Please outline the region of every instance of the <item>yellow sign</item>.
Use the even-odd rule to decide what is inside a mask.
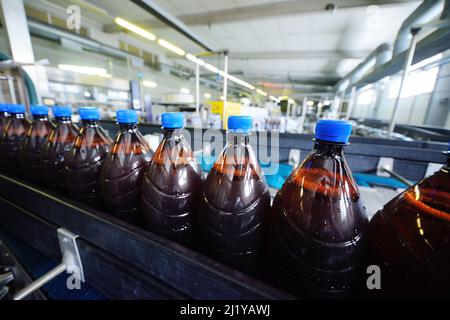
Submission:
[[[211,113],[216,114],[220,114],[223,125],[223,127],[226,131],[227,127],[227,120],[229,116],[234,115],[240,115],[241,113],[241,104],[237,102],[229,102],[227,101],[225,113],[224,115],[223,105],[224,105],[223,101],[212,101],[210,102],[211,108]]]

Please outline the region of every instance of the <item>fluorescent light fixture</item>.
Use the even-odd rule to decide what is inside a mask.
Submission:
[[[156,40],[156,36],[153,34],[129,22],[119,17],[114,18],[115,23],[124,28],[145,38],[152,41]]]
[[[60,64],[59,63],[58,68],[62,70],[80,73],[89,75],[105,77],[106,78],[111,78],[111,75],[107,73],[107,70],[102,68],[91,67],[72,65]]]
[[[223,78],[227,78],[228,77],[227,72],[226,74],[223,70],[219,70],[219,72],[218,72],[220,76],[225,77]]]
[[[222,96],[220,96],[220,100],[224,100],[224,97]]]
[[[153,88],[157,87],[157,84],[156,83],[152,81],[144,80],[143,83],[144,86],[148,87]]]
[[[204,61],[189,53],[186,53],[186,58],[191,61],[195,63],[200,65],[201,66],[205,65],[205,61]]]
[[[274,96],[270,95],[272,96],[269,96],[270,99],[274,101],[278,101],[278,99]]]
[[[323,106],[324,104],[326,106],[331,104],[331,101],[330,100],[326,100],[323,102]]]
[[[310,100],[308,100],[306,104],[309,106],[313,106],[314,105],[314,101]]]
[[[213,96],[209,93],[205,93],[204,96],[206,99],[209,99]]]
[[[210,71],[214,73],[218,73],[219,71],[219,69],[207,63],[205,63],[204,67]]]
[[[180,93],[187,94],[191,93],[189,92],[191,91],[187,88],[181,88],[180,91]]]
[[[165,48],[181,56],[183,56],[185,55],[185,51],[184,50],[165,40],[160,38],[159,40],[158,38],[158,43]]]
[[[254,86],[236,77],[232,75],[228,74],[227,76],[229,80],[241,85],[248,88],[252,90],[256,89],[255,88]]]
[[[266,96],[267,96],[267,93],[262,90],[258,88],[257,90],[256,88],[256,92],[261,95]]]

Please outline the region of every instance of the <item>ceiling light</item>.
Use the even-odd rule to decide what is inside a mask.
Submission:
[[[236,77],[229,74],[227,76],[229,80],[241,85],[248,88],[252,90],[256,89],[255,88],[254,86]]]
[[[310,100],[308,100],[306,104],[309,106],[313,106],[314,105],[314,101]]]
[[[174,45],[163,39],[158,39],[158,43],[162,46],[171,51],[181,56],[183,56],[185,55],[185,51],[182,49]]]
[[[157,84],[156,83],[152,81],[144,80],[143,83],[144,86],[148,87],[153,88],[157,87]]]
[[[272,96],[269,96],[270,99],[274,101],[278,101],[278,99],[274,96],[270,95]]]
[[[99,76],[107,78],[111,78],[111,75],[107,73],[107,70],[102,68],[91,67],[72,65],[62,64],[58,64],[58,68],[62,70],[75,72],[90,75]]]
[[[191,91],[187,88],[181,88],[180,91],[180,93],[187,94],[191,93],[189,92]]]
[[[205,93],[204,96],[205,98],[209,99],[213,96],[209,93]]]
[[[210,71],[214,73],[218,73],[219,71],[219,69],[207,63],[205,63],[204,67]]]
[[[195,63],[200,65],[201,66],[205,65],[205,62],[204,61],[189,53],[186,53],[186,58],[191,61]]]
[[[264,96],[267,96],[267,93],[260,89],[256,89],[256,91],[259,95],[260,94]]]
[[[116,24],[117,24],[124,28],[141,36],[149,40],[154,41],[156,38],[156,36],[149,32],[119,17],[116,17],[114,20]]]

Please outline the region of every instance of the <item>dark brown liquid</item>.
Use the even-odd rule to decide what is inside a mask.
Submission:
[[[283,274],[287,276],[294,291],[306,297],[327,298],[346,296],[359,279],[363,258],[366,228],[368,223],[365,212],[360,200],[359,192],[342,153],[342,146],[323,143],[316,143],[313,151],[305,160],[290,176],[275,197],[273,207],[273,248],[274,262],[280,265]]]
[[[22,169],[20,165],[19,157],[26,134],[30,126],[30,122],[25,118],[24,114],[11,114],[2,132],[0,143],[0,160],[1,168],[8,173],[18,176],[22,173]]]
[[[138,223],[137,217],[140,207],[140,203],[139,198],[143,175],[151,160],[153,153],[149,145],[147,144],[135,125],[122,125],[116,137],[110,153],[103,163],[101,172],[100,185],[104,202],[109,212],[122,219],[134,223]]]
[[[99,183],[101,166],[109,151],[112,141],[98,124],[97,122],[89,121],[83,121],[83,126],[71,150],[66,154],[64,172],[67,191],[72,198],[82,201],[93,206],[100,207],[102,203],[101,199]]]
[[[270,196],[267,185],[260,168],[248,143],[248,136],[230,137],[237,140],[227,145],[209,173],[202,189],[198,221],[203,244],[209,255],[244,272],[253,272],[256,268],[256,263],[260,255],[264,230],[264,221],[270,209]]]
[[[192,214],[194,210],[202,182],[201,175],[201,168],[197,163],[194,155],[184,138],[181,129],[171,131],[166,130],[162,141],[155,152],[152,162],[146,173],[142,184],[141,197],[141,216],[144,227],[156,233],[183,244],[190,244],[192,240]]]
[[[369,226],[370,251],[371,255],[369,263],[377,265],[381,268],[381,290],[372,292],[382,297],[397,298],[442,298],[447,299],[450,295],[450,157],[447,165],[435,174],[412,187],[386,204],[371,220]]]
[[[65,189],[64,170],[64,162],[65,156],[71,148],[79,132],[79,130],[77,126],[71,122],[70,118],[56,118],[56,127],[52,129],[44,146],[41,156],[40,167],[43,180],[46,186],[52,189],[63,193]]]
[[[0,112],[0,137],[2,132],[3,132],[3,128],[5,127],[7,122],[9,118],[9,116],[7,112]]]
[[[47,116],[34,116],[34,119],[26,135],[20,157],[21,164],[25,177],[31,181],[37,183],[42,182],[42,177],[40,169],[40,162],[42,151],[48,136],[53,126],[49,121]]]

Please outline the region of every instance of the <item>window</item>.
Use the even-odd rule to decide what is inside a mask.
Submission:
[[[439,69],[439,67],[434,67],[427,70],[421,70],[410,73],[405,82],[402,92],[401,97],[404,98],[427,93],[433,91]],[[401,78],[397,78],[391,81],[389,92],[389,99],[396,99],[399,93]]]
[[[357,99],[357,105],[369,105],[373,103],[373,101],[375,93],[372,87],[371,89],[367,89],[360,92]]]

